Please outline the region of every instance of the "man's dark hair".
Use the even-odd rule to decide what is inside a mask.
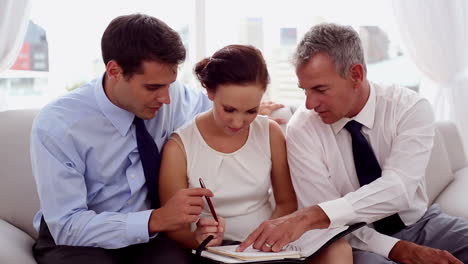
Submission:
[[[156,61],[163,64],[176,65],[182,63],[185,59],[186,55],[186,51],[178,33],[160,20],[154,17],[142,14],[132,14],[130,15],[120,16],[112,20],[106,29],[101,40],[101,47],[103,60],[106,65],[111,60],[115,60],[123,70],[123,74],[126,79],[130,79],[135,73],[143,74],[142,63],[145,61]]]

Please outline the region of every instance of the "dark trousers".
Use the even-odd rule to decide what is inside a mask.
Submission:
[[[124,248],[116,249],[106,249],[94,247],[72,246],[68,246],[56,245],[45,222],[42,219],[38,239],[33,248],[34,257],[39,264],[53,264],[58,263],[75,264],[92,264],[97,263],[101,264],[148,263],[162,263],[179,264],[193,263],[192,255],[189,251],[182,248],[175,242],[160,234],[155,238],[150,240],[148,243],[132,245]]]

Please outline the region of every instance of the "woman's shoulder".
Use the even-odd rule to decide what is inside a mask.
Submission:
[[[269,123],[270,119],[269,120],[268,116],[261,115],[257,115],[257,116],[252,123],[253,125],[261,127],[269,127]]]
[[[196,123],[195,121],[198,116],[198,115],[186,123],[175,130],[174,133],[179,134],[179,135],[189,133],[189,134],[193,132],[193,128],[194,130],[196,127]]]
[[[270,133],[273,131],[277,131],[282,132],[280,125],[275,121],[269,118],[268,116],[258,115],[254,121],[251,123],[258,128],[261,128],[262,131],[267,131]]]

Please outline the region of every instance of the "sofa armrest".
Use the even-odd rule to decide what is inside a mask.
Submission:
[[[5,221],[0,219],[0,263],[19,264],[36,264],[32,251],[32,247],[35,241],[28,235],[24,232],[12,225]]]

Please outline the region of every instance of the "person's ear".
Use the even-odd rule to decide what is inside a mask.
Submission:
[[[106,68],[106,73],[109,79],[119,80],[122,76],[122,70],[121,68],[115,60],[111,60],[107,63]]]
[[[364,79],[365,71],[364,73],[364,68],[362,64],[355,64],[351,66],[349,72],[349,77],[352,82],[354,87],[360,87]]]

